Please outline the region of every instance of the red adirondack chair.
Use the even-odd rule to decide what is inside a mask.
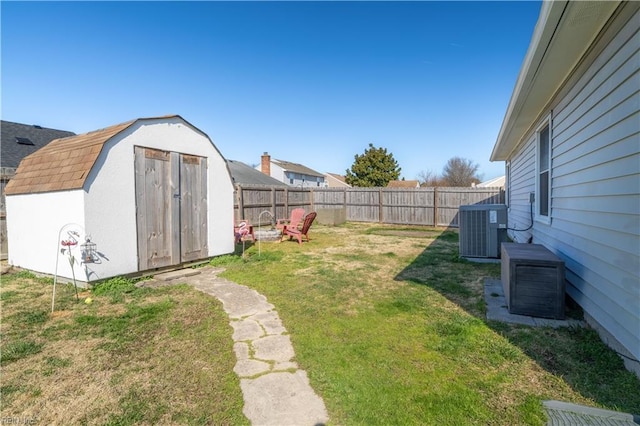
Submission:
[[[289,219],[278,219],[276,224],[276,228],[280,230],[284,233],[285,229],[289,228],[293,229],[297,229],[305,214],[304,208],[296,208],[291,211],[291,215]]]
[[[288,227],[284,229],[283,236],[285,235],[289,236],[290,241],[294,236],[297,240],[301,246],[303,235],[307,242],[309,242],[308,232],[317,214],[316,212],[310,212],[305,218],[301,229],[293,228]]]

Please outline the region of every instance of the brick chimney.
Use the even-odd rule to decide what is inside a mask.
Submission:
[[[266,152],[265,151],[261,157],[261,169],[262,173],[267,174],[265,175],[271,176],[270,173],[270,155]]]

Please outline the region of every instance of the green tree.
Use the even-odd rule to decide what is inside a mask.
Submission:
[[[355,187],[384,187],[392,180],[397,180],[400,175],[401,169],[391,153],[387,152],[386,148],[376,148],[370,142],[369,147],[362,155],[355,155],[355,160],[351,168],[346,170],[346,182]]]
[[[449,159],[443,170],[442,177],[443,183],[452,187],[470,187],[474,183],[480,183],[480,177],[478,174],[479,165],[468,159],[458,157],[454,157]]]

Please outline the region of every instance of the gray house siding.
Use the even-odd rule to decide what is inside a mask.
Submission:
[[[627,6],[627,13],[619,14],[602,35],[542,116],[552,113],[552,143],[550,224],[536,221],[532,234],[534,242],[545,245],[565,261],[568,294],[582,306],[588,318],[606,330],[607,337],[613,337],[636,360],[640,359],[640,77],[639,13],[637,6]],[[524,146],[517,149],[510,162],[510,226],[527,223],[522,213],[529,210],[528,195],[535,186],[535,143],[531,132]],[[512,232],[517,241],[523,241],[530,237],[528,233]]]
[[[531,224],[531,206],[529,203],[529,197],[530,193],[535,192],[535,143],[527,143],[521,150],[510,162],[508,181],[509,189],[509,200],[507,200],[509,211],[508,225],[511,229],[522,230],[529,228]],[[526,231],[510,232],[510,237],[517,242],[527,242],[531,235],[531,230]]]

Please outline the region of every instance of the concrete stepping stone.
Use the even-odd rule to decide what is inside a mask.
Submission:
[[[640,421],[640,416],[636,415],[591,407],[559,401],[550,400],[542,402],[548,418],[547,426],[630,426],[638,425]]]
[[[241,386],[245,399],[244,414],[251,420],[252,424],[281,426],[286,425],[317,425],[326,423],[328,419],[323,401],[312,391],[306,374],[302,369],[292,373],[287,372],[266,374],[255,379],[241,379]]]
[[[263,360],[269,360],[277,362],[288,362],[295,356],[289,336],[285,335],[274,335],[272,336],[268,336],[255,340],[251,344],[254,350],[253,358]]]
[[[233,339],[235,341],[255,340],[265,335],[264,329],[255,321],[248,319],[237,321],[231,321],[231,326],[234,328]]]
[[[237,361],[233,371],[239,376],[244,400],[243,412],[253,425],[301,425],[317,426],[324,424],[329,420],[323,400],[311,389],[306,372],[294,361],[295,353],[286,329],[274,308],[265,297],[254,290],[216,276],[222,269],[204,267],[199,274],[185,277],[181,281],[192,285],[197,289],[220,300],[233,328],[234,351]]]

